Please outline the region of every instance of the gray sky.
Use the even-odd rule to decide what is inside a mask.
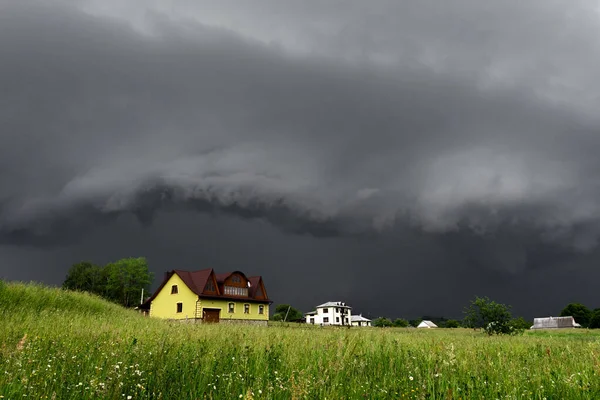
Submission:
[[[364,314],[412,317],[427,314],[460,317],[463,306],[475,295],[486,295],[508,303],[525,316],[555,314],[570,300],[597,307],[600,218],[600,117],[596,116],[600,101],[600,4],[596,1],[395,1],[251,2],[159,1],[4,1],[0,6],[0,277],[60,284],[70,264],[85,259],[101,263],[125,256],[146,256],[157,276],[172,268],[240,270],[263,275],[270,296],[277,302],[290,302],[305,310],[328,300],[345,300]]]

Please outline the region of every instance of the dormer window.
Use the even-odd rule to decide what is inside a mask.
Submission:
[[[178,286],[176,285],[172,285],[171,292],[171,294],[178,294]]]
[[[234,283],[241,283],[241,277],[238,275],[234,275],[233,277],[232,275],[231,282]]]

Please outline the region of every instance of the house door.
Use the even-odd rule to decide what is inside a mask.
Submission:
[[[204,322],[209,323],[218,323],[219,321],[220,309],[210,309],[204,308],[203,311],[203,316]]]

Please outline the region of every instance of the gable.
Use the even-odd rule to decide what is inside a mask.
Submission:
[[[176,287],[177,294],[181,294],[187,296],[191,295],[195,295],[194,291],[191,289],[189,287],[185,282],[178,274],[174,273],[171,276],[160,290],[155,298],[155,300],[162,296],[169,295],[173,294],[173,287]]]
[[[259,278],[256,289],[255,288],[254,298],[262,300],[264,300],[268,298],[266,292],[262,278]]]
[[[256,289],[255,298],[260,299],[264,299],[264,292],[262,288],[260,286]]]
[[[159,304],[168,299],[172,299],[176,297],[186,299],[196,299],[197,297],[193,290],[189,288],[180,276],[174,273],[165,283],[159,291],[157,292],[152,300],[152,307],[156,307],[157,304]],[[177,288],[176,289],[176,293],[174,293],[173,287]]]
[[[224,280],[224,286],[247,288],[248,286],[248,279],[240,272],[235,272],[231,274]]]
[[[211,295],[219,295],[217,280],[213,271],[211,271],[211,273],[207,280],[202,292],[202,294]]]
[[[265,288],[264,283],[261,276],[254,276],[249,278],[250,284],[251,284],[250,289],[250,296],[254,299],[259,300],[263,300],[268,301],[268,295]]]

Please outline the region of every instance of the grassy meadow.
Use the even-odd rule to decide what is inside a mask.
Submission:
[[[32,284],[8,283],[0,282],[0,399],[7,399],[261,399],[600,399],[600,333],[584,330],[561,332],[530,332],[514,337],[488,337],[481,333],[459,329],[424,330],[393,328],[323,328],[297,325],[260,327],[249,326],[180,324],[148,318],[90,295],[63,291]]]

